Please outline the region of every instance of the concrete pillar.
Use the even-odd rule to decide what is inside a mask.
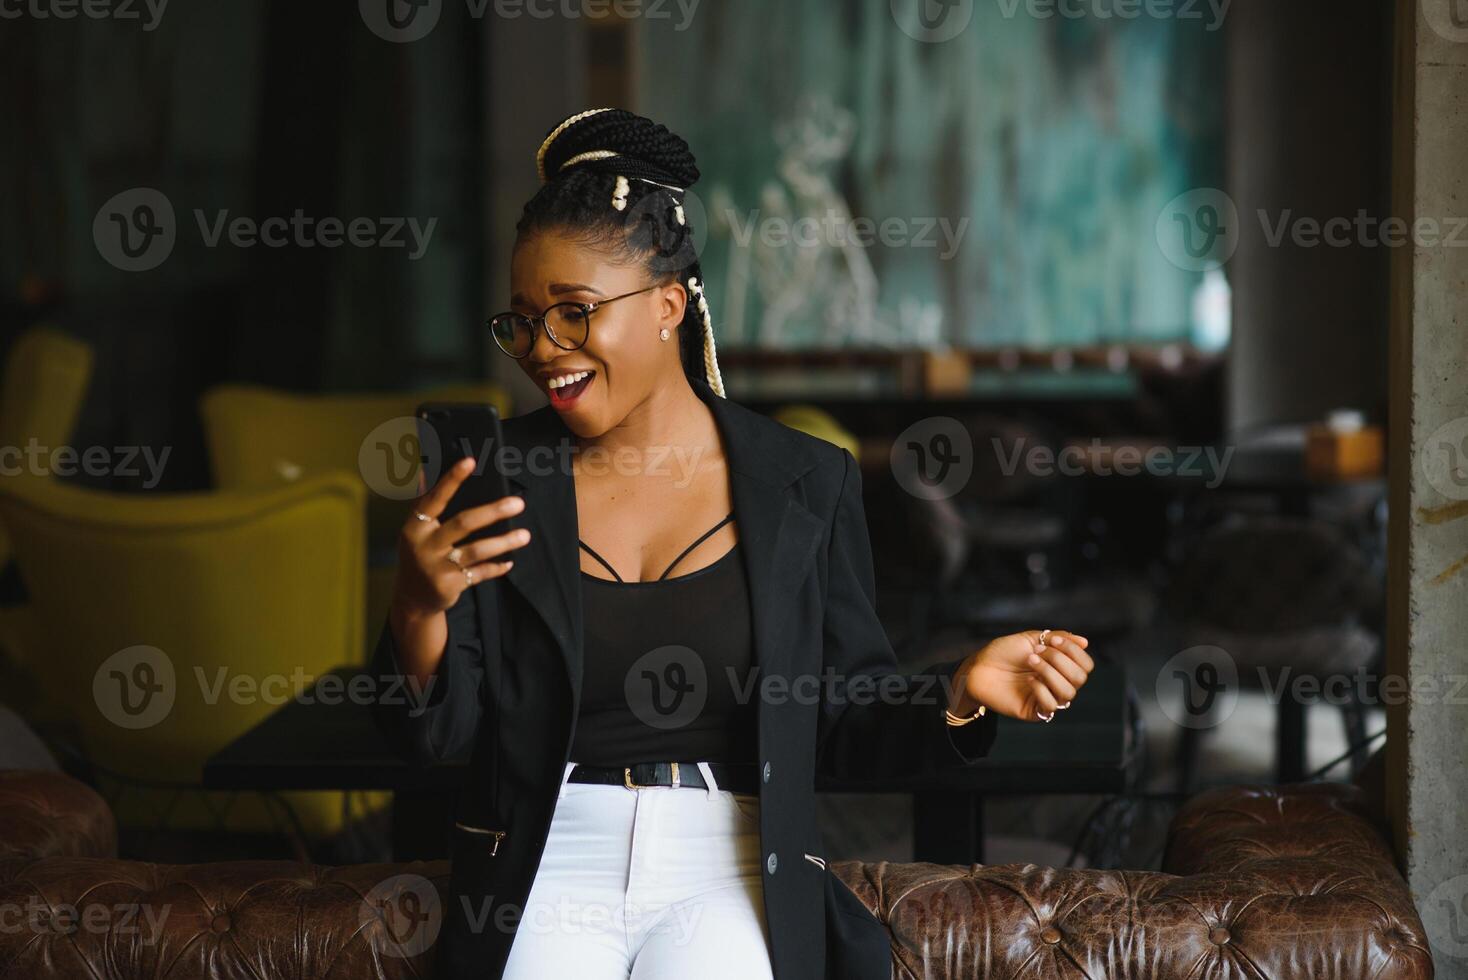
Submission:
[[[1468,215],[1468,14],[1457,0],[1397,0],[1393,214],[1420,225],[1412,243],[1392,250],[1390,367],[1391,502],[1388,649],[1388,676],[1403,677],[1413,694],[1388,710],[1387,804],[1397,848],[1433,945],[1438,980],[1468,979],[1468,684],[1468,417],[1468,229],[1458,226]],[[1421,238],[1435,232],[1457,242],[1433,243]]]

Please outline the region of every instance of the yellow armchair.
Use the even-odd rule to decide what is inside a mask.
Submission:
[[[41,689],[74,725],[87,757],[124,776],[198,786],[206,759],[279,708],[314,679],[340,664],[362,662],[364,560],[362,483],[348,474],[328,473],[274,489],[200,494],[114,494],[40,478],[9,480],[0,485],[0,518],[10,533],[42,649],[27,656]],[[118,793],[114,809],[124,826],[254,830],[281,829],[281,819],[259,795],[126,789]],[[328,836],[345,824],[342,793],[283,793],[310,836]],[[386,803],[385,794],[352,795],[351,803],[365,809]]]
[[[6,360],[0,387],[0,453],[0,480],[23,475],[32,467],[49,472],[49,451],[70,444],[85,398],[94,365],[92,347],[51,327],[32,327],[16,338]],[[23,651],[33,644],[32,623],[23,604],[0,606],[0,676],[19,700],[28,697],[29,681]],[[9,536],[0,524],[0,569],[8,565],[13,555]],[[31,452],[32,439],[39,448]]]
[[[16,468],[32,465],[25,455],[32,439],[41,449],[34,461],[45,467],[44,452],[69,444],[84,402],[92,372],[93,354],[90,346],[50,327],[34,327],[21,334],[14,343],[7,358],[0,387],[0,449],[10,458],[0,459],[0,475],[15,475]],[[0,567],[11,559],[9,539],[0,528]]]
[[[273,487],[316,473],[338,470],[354,474],[367,489],[367,540],[374,560],[368,571],[366,611],[367,639],[371,642],[385,620],[395,571],[390,550],[407,511],[402,489],[416,486],[418,461],[398,443],[402,435],[413,430],[400,420],[410,419],[420,403],[432,401],[492,403],[507,417],[510,410],[510,397],[500,385],[486,384],[452,386],[408,393],[303,395],[254,386],[226,385],[209,390],[200,403],[215,484],[222,489]],[[402,491],[388,496],[387,490]]]
[[[856,460],[860,462],[860,450],[859,441],[855,435],[841,426],[829,412],[814,405],[802,404],[788,404],[777,409],[771,414],[774,419],[790,427],[825,440],[848,450]]]

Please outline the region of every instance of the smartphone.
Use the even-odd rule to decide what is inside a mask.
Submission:
[[[416,413],[420,439],[420,461],[425,475],[437,479],[466,456],[476,460],[473,472],[461,485],[440,516],[440,522],[445,522],[462,511],[510,496],[509,484],[500,465],[503,442],[502,425],[498,411],[493,405],[474,403],[427,403],[419,406]],[[515,526],[513,518],[508,518],[466,536],[459,544],[506,533]],[[436,471],[430,456],[436,445],[438,458]]]

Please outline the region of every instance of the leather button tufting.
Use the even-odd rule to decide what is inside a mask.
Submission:
[[[231,920],[228,914],[222,913],[215,916],[211,923],[211,929],[216,933],[223,933],[228,931],[231,927]]]
[[[1209,937],[1210,941],[1217,945],[1223,945],[1229,942],[1231,937],[1229,930],[1221,926],[1217,926],[1210,930]]]
[[[1055,926],[1047,926],[1041,931],[1040,936],[1043,941],[1048,944],[1054,944],[1059,943],[1062,937],[1061,933]]]

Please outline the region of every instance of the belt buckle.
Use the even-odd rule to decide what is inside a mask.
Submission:
[[[661,784],[640,784],[633,781],[631,773],[631,767],[624,767],[624,786],[630,790],[645,788],[652,788]],[[679,763],[671,762],[671,788],[679,788],[680,784]]]

